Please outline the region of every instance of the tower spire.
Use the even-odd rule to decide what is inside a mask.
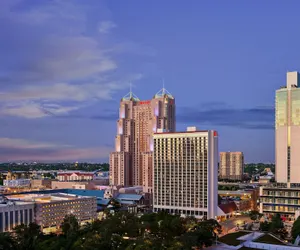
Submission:
[[[165,85],[165,81],[163,77],[162,79],[163,87],[160,91],[155,94],[154,98],[160,98],[165,96],[166,94],[169,98],[173,99],[174,99],[174,98],[171,93],[166,90]]]
[[[130,81],[130,92],[129,93],[131,99],[133,95],[132,90],[132,83]]]
[[[126,100],[140,101],[140,100],[132,91],[132,84],[131,81],[129,85],[130,89],[130,92],[122,98],[123,101]]]

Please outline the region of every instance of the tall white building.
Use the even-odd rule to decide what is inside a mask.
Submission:
[[[276,91],[276,119],[275,123],[276,127],[275,135],[276,139],[276,143],[275,147],[276,159],[275,174],[277,185],[268,187],[260,187],[260,212],[270,217],[276,214],[280,214],[281,217],[287,220],[296,220],[300,209],[300,142],[300,91],[299,72],[287,72],[287,82],[285,86]]]
[[[276,181],[279,183],[283,183],[300,184],[300,176],[299,172],[300,168],[300,93],[299,72],[287,72],[287,82],[285,86],[276,91],[276,174]]]
[[[166,133],[163,132],[154,134],[153,183],[154,190],[153,195],[153,205],[154,211],[159,211],[163,210],[173,214],[180,214],[184,216],[194,216],[198,218],[206,217],[207,218],[214,218],[217,216],[218,196],[217,192],[218,186],[218,137],[216,131],[200,131],[193,127],[188,128],[186,132]]]

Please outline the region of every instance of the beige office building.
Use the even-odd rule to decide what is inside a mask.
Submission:
[[[219,175],[220,179],[241,180],[243,179],[244,169],[244,156],[242,152],[221,152],[220,154],[220,158]]]
[[[300,184],[300,172],[299,174],[300,166],[300,95],[299,72],[287,72],[287,85],[276,91],[276,166],[276,182],[281,183]]]
[[[34,210],[35,214],[34,217],[34,221],[39,225],[40,225],[44,232],[48,232],[55,231],[59,228],[65,216],[69,214],[73,214],[77,219],[79,223],[90,222],[97,218],[97,202],[96,197],[92,197],[82,196],[60,193],[54,193],[52,194],[19,194],[15,195],[7,196],[8,200],[14,201],[25,202],[30,202],[34,203]]]
[[[193,127],[184,132],[168,133],[156,133],[154,136],[154,168],[153,177],[154,181],[153,200],[153,207],[155,212],[162,211],[166,211],[173,214],[179,214],[185,216],[194,216],[198,218],[214,218],[217,216],[218,196],[218,179],[218,137],[216,131],[200,131]]]
[[[153,136],[157,129],[161,129],[172,132],[175,131],[175,99],[168,91],[163,88],[150,100],[142,101],[131,92],[120,100],[119,118],[117,122],[117,134],[115,138],[115,152],[110,153],[110,185],[136,186],[143,186],[144,192],[152,192],[152,180]]]

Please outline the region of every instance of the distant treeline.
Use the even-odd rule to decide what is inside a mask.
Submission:
[[[256,163],[252,163],[248,164],[245,164],[244,172],[249,174],[250,176],[258,174],[261,174],[264,170],[266,168],[270,168],[273,173],[275,174],[275,164]]]
[[[54,163],[50,164],[42,163],[24,163],[20,164],[14,163],[0,163],[0,171],[22,171],[43,170],[73,170],[90,171],[94,171],[98,170],[107,171],[109,170],[109,164],[107,163]]]

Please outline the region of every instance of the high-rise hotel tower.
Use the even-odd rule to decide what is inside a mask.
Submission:
[[[299,72],[287,72],[287,85],[276,91],[276,163],[276,182],[281,183],[300,184],[300,91]]]
[[[214,218],[217,216],[218,200],[218,136],[217,132],[212,130],[204,131],[200,131],[195,127],[189,127],[186,132],[166,133],[159,131],[154,136],[154,178],[153,205],[154,211],[166,211],[173,214],[179,214],[185,216],[194,216],[197,218]]]
[[[270,217],[276,214],[280,214],[281,217],[287,220],[295,220],[300,214],[300,132],[300,91],[299,72],[287,72],[287,85],[276,91],[276,108],[275,112],[276,120],[275,124],[276,128],[275,135],[276,139],[275,148],[276,158],[275,175],[278,186],[260,187],[260,212]]]
[[[170,132],[175,132],[175,98],[164,88],[150,100],[142,101],[131,92],[121,99],[119,111],[119,118],[117,122],[117,134],[115,138],[115,152],[110,153],[110,185],[136,186],[143,186],[144,192],[152,192],[152,184],[153,134],[159,129]]]

